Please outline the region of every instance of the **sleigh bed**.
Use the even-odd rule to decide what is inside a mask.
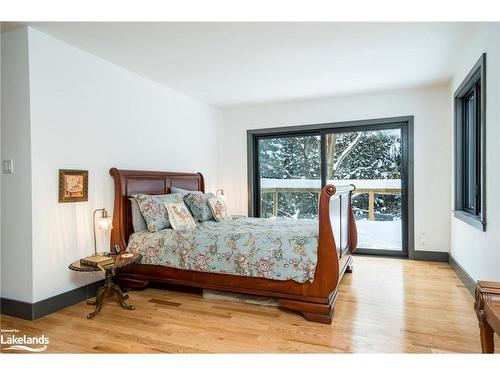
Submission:
[[[314,252],[315,267],[312,271],[310,280],[302,279],[275,280],[276,277],[258,273],[251,276],[244,276],[226,273],[207,272],[207,270],[186,269],[181,265],[175,267],[156,264],[133,264],[117,271],[116,280],[122,286],[131,288],[146,287],[150,282],[173,284],[276,298],[281,307],[300,312],[307,320],[324,323],[331,323],[334,303],[337,295],[337,287],[344,273],[352,271],[352,253],[356,250],[357,240],[356,226],[351,206],[352,185],[344,186],[327,185],[322,189],[319,199],[319,218]],[[120,170],[113,167],[110,172],[114,179],[115,187],[115,195],[113,215],[113,228],[111,234],[111,249],[118,245],[122,251],[132,242],[150,235],[146,233],[134,233],[132,222],[132,208],[129,198],[134,194],[169,194],[172,187],[188,190],[205,192],[204,179],[200,173],[185,173]],[[271,219],[260,219],[260,223],[252,222],[258,219],[248,219],[248,222],[234,222],[240,232],[245,225],[262,226],[268,220],[270,226],[267,233],[273,233],[276,223]],[[215,231],[220,223],[212,222],[207,230]],[[295,226],[303,222],[299,220],[295,222]]]

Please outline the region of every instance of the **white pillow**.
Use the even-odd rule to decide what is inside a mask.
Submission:
[[[194,228],[197,226],[191,214],[187,208],[184,203],[164,203],[167,210],[169,219],[171,225],[174,230],[182,230]]]
[[[208,201],[209,206],[216,221],[220,222],[223,221],[228,221],[232,220],[232,218],[227,209],[227,207],[223,199],[215,197],[216,198],[209,198]]]

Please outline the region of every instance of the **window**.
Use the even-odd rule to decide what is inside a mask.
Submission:
[[[279,135],[281,136],[263,137],[257,138],[257,158],[258,198],[259,202],[257,209],[259,216],[266,218],[272,217],[307,218],[316,218],[318,213],[319,195],[321,188],[321,152],[319,135],[303,135],[293,136]]]
[[[480,229],[485,230],[486,223],[485,218],[485,171],[484,167],[485,143],[485,81],[486,55],[484,53],[454,94],[455,108],[455,217],[460,219]]]
[[[408,245],[413,243],[413,232],[408,223],[413,211],[411,203],[413,195],[411,166],[413,117],[392,118],[265,129],[248,130],[249,215],[266,218],[279,217],[302,219],[317,219],[320,189],[327,184],[341,185],[352,184],[356,186],[352,203],[358,230],[358,253],[406,256],[414,249]]]

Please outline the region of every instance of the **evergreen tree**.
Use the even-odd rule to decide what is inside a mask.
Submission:
[[[348,132],[326,135],[326,152],[327,176],[328,180],[361,179],[400,179],[401,157],[401,140],[398,131],[386,131]],[[317,136],[299,136],[295,137],[269,138],[260,140],[258,149],[260,178],[269,179],[296,179],[321,180],[321,138]],[[279,192],[278,197],[278,216],[283,216],[304,218],[317,216],[319,188],[317,192]],[[392,220],[400,215],[400,195],[381,195],[377,194],[375,204],[376,220]],[[354,199],[354,207],[357,218],[367,218],[368,204],[368,194],[358,194]],[[273,213],[273,193],[261,193],[262,206],[261,213],[263,217],[270,217]]]

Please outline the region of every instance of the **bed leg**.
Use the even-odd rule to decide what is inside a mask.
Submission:
[[[149,281],[145,280],[140,280],[127,277],[123,277],[117,276],[114,280],[116,284],[118,284],[122,290],[123,290],[127,291],[133,289],[142,289],[146,287],[149,283]]]
[[[347,264],[346,264],[344,273],[352,273],[353,271],[353,259],[352,255],[349,254],[348,257]]]
[[[327,324],[331,324],[334,311],[333,304],[334,299],[330,299],[330,303],[321,304],[301,301],[284,299],[280,299],[279,302],[281,307],[301,313],[304,318],[309,321]]]
[[[302,313],[303,317],[308,321],[326,324],[331,324],[332,322],[333,313],[333,309],[332,307],[331,314],[326,315],[322,315],[306,313]]]

